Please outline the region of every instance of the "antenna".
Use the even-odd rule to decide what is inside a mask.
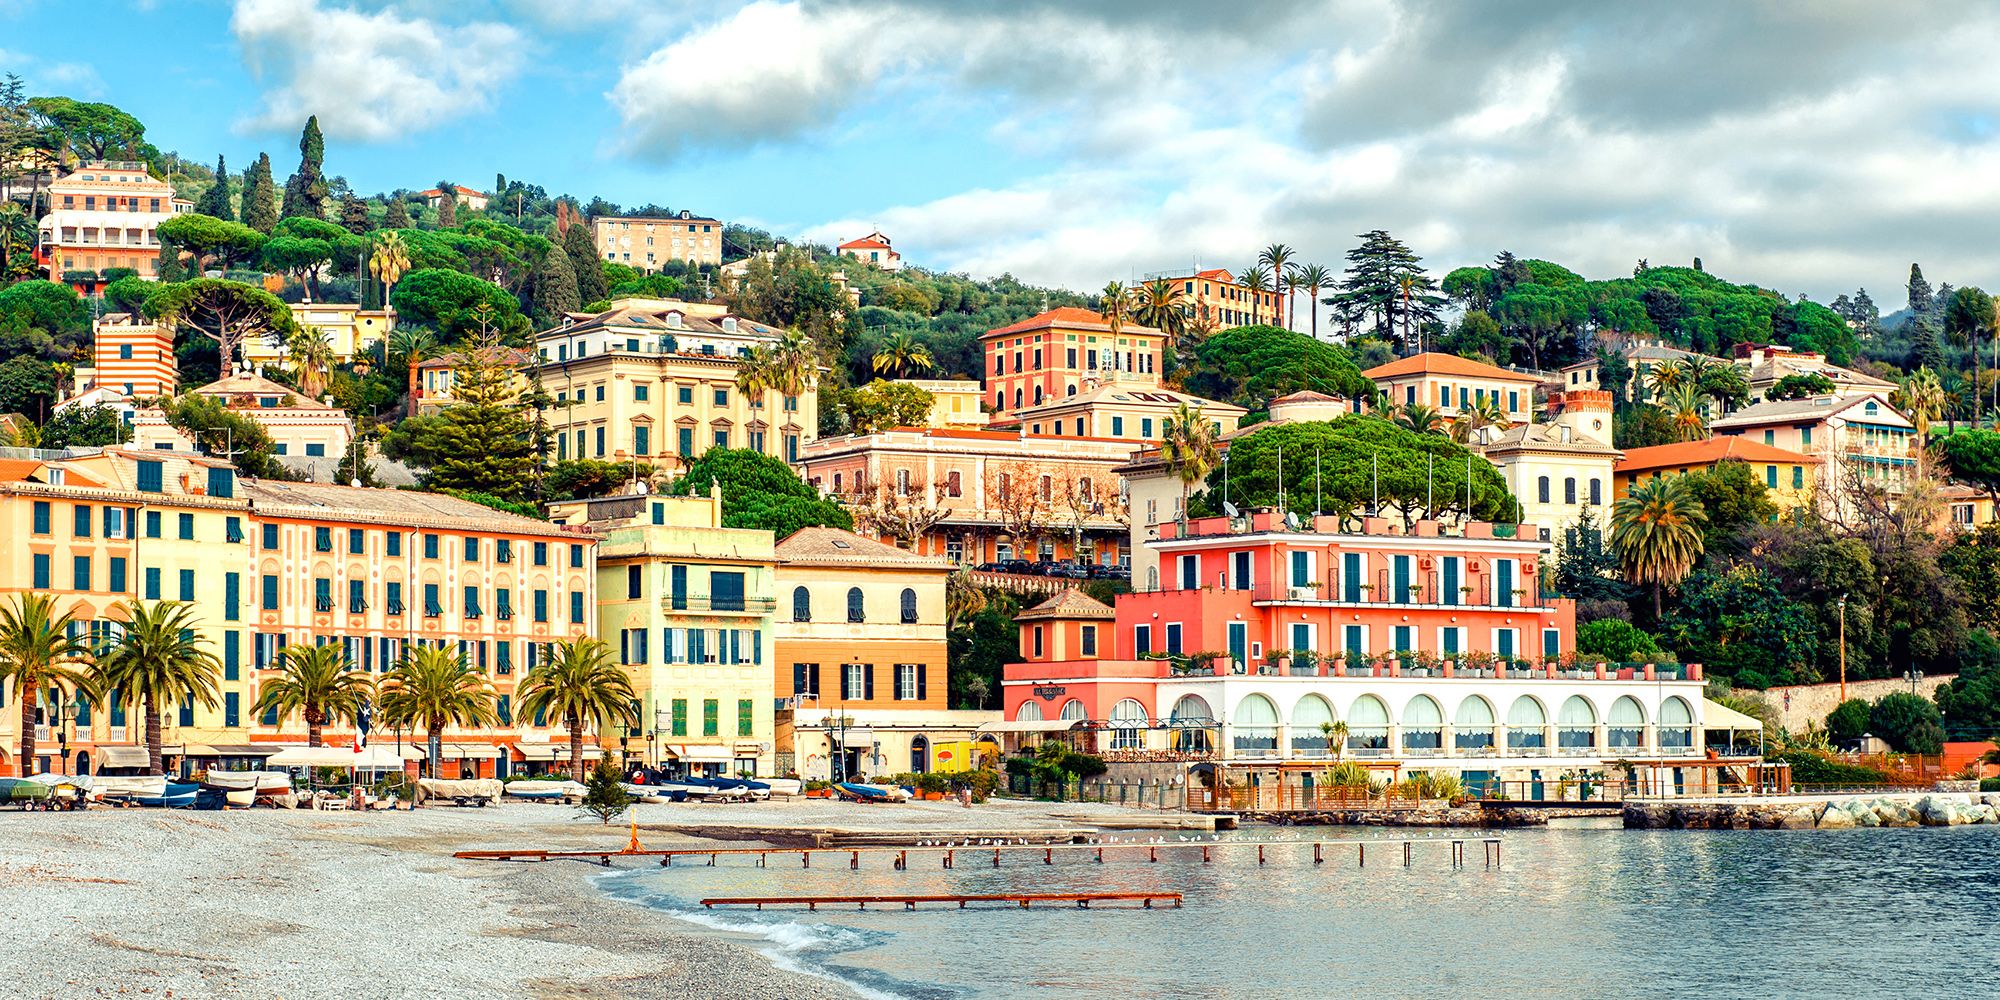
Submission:
[[[1301,521],[1296,513],[1288,511],[1285,515],[1285,522],[1288,528],[1296,531],[1301,529]]]
[[[1234,519],[1240,516],[1237,508],[1232,504],[1225,500],[1222,504],[1223,511],[1227,517]]]

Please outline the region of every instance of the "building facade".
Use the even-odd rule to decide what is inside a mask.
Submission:
[[[925,426],[938,427],[976,428],[987,426],[988,420],[982,402],[983,392],[981,384],[975,380],[939,379],[897,379],[898,383],[912,386],[932,394],[933,404]]]
[[[79,392],[101,385],[130,400],[150,399],[174,394],[177,383],[177,362],[174,354],[172,331],[132,314],[110,313],[92,322],[94,366],[87,376],[82,371],[77,373]]]
[[[894,250],[888,237],[876,230],[866,236],[840,244],[837,249],[838,254],[868,262],[886,271],[900,271],[903,265],[900,253]]]
[[[13,467],[0,483],[0,567],[6,590],[51,593],[80,621],[79,632],[110,641],[123,625],[125,601],[181,600],[192,605],[202,639],[221,664],[218,704],[171,706],[163,719],[168,757],[192,766],[253,763],[306,737],[303,720],[250,713],[281,649],[292,643],[340,644],[353,667],[380,677],[415,644],[455,649],[488,679],[498,696],[499,725],[447,734],[445,773],[494,775],[548,761],[567,736],[558,720],[522,718],[512,712],[517,682],[554,641],[591,633],[595,619],[595,539],[590,535],[436,494],[238,479],[227,464],[191,454],[109,448],[98,454]],[[143,742],[123,706],[86,703],[68,713],[45,708],[46,736],[29,771],[89,772],[109,755]],[[406,760],[422,760],[421,734],[377,729],[374,740],[401,743]],[[0,755],[18,746],[17,713],[0,711]],[[328,744],[353,740],[351,723],[335,723],[324,734]]]
[[[1127,510],[1116,469],[1130,457],[1135,443],[1092,438],[1047,437],[1015,432],[942,428],[900,428],[893,431],[822,439],[804,447],[797,463],[809,484],[846,504],[868,534],[899,539],[917,553],[964,565],[1013,559],[1083,561],[1119,566],[1126,556]]]
[[[668,260],[690,264],[719,266],[722,262],[724,224],[719,220],[697,216],[684,210],[669,218],[618,217],[593,219],[591,223],[594,242],[603,260],[623,264],[645,272],[658,271]]]
[[[301,327],[316,330],[326,337],[334,364],[351,364],[358,358],[374,359],[376,349],[388,332],[387,310],[365,310],[354,304],[326,303],[291,303],[290,308],[295,322]],[[241,347],[244,360],[252,366],[285,364],[287,355],[283,347],[273,343],[267,338],[257,337],[246,340]]]
[[[1711,434],[1720,437],[1740,437],[1778,449],[1818,457],[1820,473],[1829,489],[1840,490],[1850,481],[1875,485],[1892,493],[1900,492],[1918,459],[1915,423],[1891,405],[1886,396],[1876,392],[1852,396],[1828,395],[1753,404],[1710,422]]]
[[[994,428],[1022,427],[1031,435],[1095,438],[1132,441],[1135,445],[1158,444],[1166,434],[1170,419],[1183,405],[1210,422],[1218,436],[1234,431],[1247,410],[1238,406],[1199,397],[1159,385],[1156,379],[1137,378],[1105,382],[1086,379],[1084,391],[1016,410],[1010,417],[993,422]]]
[[[1744,436],[1719,436],[1698,441],[1628,449],[1616,466],[1615,496],[1622,499],[1635,484],[1674,475],[1708,470],[1725,461],[1742,461],[1767,488],[1767,496],[1781,510],[1808,508],[1814,502],[1820,456],[1784,450]]]
[[[1160,331],[1124,322],[1115,333],[1104,316],[1087,309],[1064,306],[989,332],[981,336],[987,394],[997,414],[1010,415],[1049,400],[1074,396],[1090,385],[1113,381],[1130,381],[1137,385],[1158,385],[1166,338]]]
[[[598,636],[613,648],[634,681],[648,763],[665,763],[699,776],[771,775],[776,761],[773,727],[774,648],[774,551],[770,531],[722,527],[721,496],[671,497],[639,493],[554,504],[550,515],[561,524],[589,528],[601,538],[598,565]]]
[[[171,185],[150,175],[144,163],[133,161],[90,161],[48,186],[48,212],[39,219],[39,253],[50,279],[60,281],[66,272],[130,268],[146,278],[157,277],[159,246],[156,231],[158,224],[174,215],[193,212],[193,203],[174,197]]]
[[[807,778],[928,770],[932,741],[969,738],[972,726],[950,733],[933,731],[949,721],[944,588],[953,565],[834,528],[809,526],[780,541],[776,547],[779,609],[775,627],[778,671],[772,695],[790,714],[790,742],[780,746],[781,765]],[[800,721],[799,709],[820,710]]]
[[[1530,422],[1535,407],[1534,390],[1542,381],[1537,375],[1502,368],[1449,354],[1427,352],[1396,360],[1364,372],[1387,397],[1392,406],[1423,405],[1436,409],[1446,420],[1455,420],[1465,410],[1493,399],[1511,423]]]
[[[1609,392],[1582,390],[1560,393],[1551,398],[1547,422],[1519,424],[1488,434],[1478,450],[1494,465],[1521,506],[1521,520],[1553,529],[1573,526],[1587,513],[1600,528],[1608,526],[1610,506],[1614,501],[1613,472],[1620,452],[1612,446],[1612,406]]]
[[[589,458],[665,463],[690,461],[711,447],[747,448],[796,464],[803,448],[817,437],[818,408],[816,388],[793,397],[770,391],[757,396],[739,390],[736,380],[750,352],[776,340],[782,332],[752,321],[668,301],[634,299],[615,302],[605,313],[569,318],[563,326],[538,334],[535,360],[544,390],[555,402],[545,411],[558,459]]]
[[[472,211],[486,210],[489,203],[489,195],[461,185],[453,185],[452,198],[456,205]],[[442,188],[430,188],[419,193],[427,206],[436,210],[444,200],[446,193]]]
[[[1275,291],[1243,285],[1226,269],[1214,268],[1191,273],[1173,272],[1151,275],[1148,280],[1164,280],[1179,286],[1191,316],[1211,320],[1217,330],[1263,323],[1283,325],[1285,318],[1282,313],[1281,297]]]
[[[189,391],[218,400],[230,411],[256,421],[268,433],[275,456],[308,460],[323,460],[329,475],[354,439],[353,421],[346,411],[319,401],[302,398],[291,388],[256,374],[243,373],[227,377]],[[135,411],[133,423],[133,446],[150,450],[196,450],[193,440],[168,423],[162,410],[148,408]]]

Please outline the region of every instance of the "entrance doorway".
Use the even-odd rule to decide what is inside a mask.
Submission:
[[[911,746],[911,772],[919,774],[927,773],[929,767],[929,743],[925,736],[919,735],[913,738]]]

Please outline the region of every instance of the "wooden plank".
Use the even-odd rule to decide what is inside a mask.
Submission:
[[[1154,901],[1170,903],[1176,907],[1181,907],[1183,896],[1175,892],[1095,892],[1088,893],[950,894],[797,896],[735,897],[714,897],[701,900],[703,907],[729,906],[803,905],[813,908],[824,905],[900,904],[910,909],[921,903],[949,903],[963,907],[969,903],[1009,903],[1027,907],[1034,903],[1071,903],[1084,908],[1093,902],[1139,902],[1149,909]]]

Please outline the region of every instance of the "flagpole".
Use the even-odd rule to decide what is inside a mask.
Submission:
[[[1316,445],[1315,454],[1315,499],[1314,512],[1316,516],[1323,512],[1323,505],[1321,495],[1321,448]]]

